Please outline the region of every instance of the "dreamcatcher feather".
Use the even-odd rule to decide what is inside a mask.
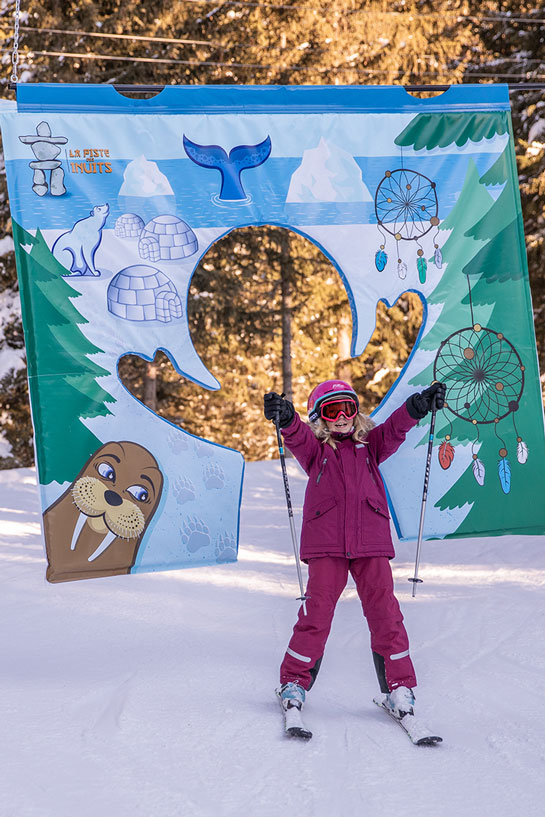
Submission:
[[[498,464],[498,472],[501,486],[504,493],[507,494],[510,492],[511,486],[511,470],[509,462],[506,457],[502,457]]]
[[[472,446],[472,467],[473,475],[476,481],[481,487],[484,485],[486,473],[486,469],[484,464],[477,454],[475,449],[479,443],[479,431],[477,425],[476,430],[477,436]]]
[[[438,455],[439,462],[442,468],[446,471],[450,466],[454,458],[455,453],[455,449],[449,441],[450,438],[448,438],[439,446]]]
[[[527,444],[519,437],[517,437],[517,459],[520,464],[525,464],[528,458],[529,453]]]
[[[480,486],[484,486],[486,471],[484,464],[478,457],[475,453],[473,456],[472,468],[474,477],[477,482]]]
[[[442,269],[443,259],[441,249],[437,241],[438,236],[440,232],[437,230],[435,234],[433,239],[434,243],[434,263],[437,269]]]
[[[427,263],[426,259],[420,256],[417,260],[417,268],[419,276],[419,279],[422,284],[426,282]]]
[[[380,249],[376,252],[375,257],[375,264],[378,271],[381,272],[385,269],[387,262],[388,258],[387,254],[384,250],[384,245],[381,245]]]

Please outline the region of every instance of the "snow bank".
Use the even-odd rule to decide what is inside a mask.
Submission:
[[[0,239],[0,257],[14,251],[14,243],[12,237],[7,235]]]
[[[34,471],[27,469],[0,473],[0,614],[3,625],[1,693],[4,740],[0,773],[4,814],[20,817],[235,817],[289,817],[302,812],[317,817],[413,817],[542,816],[545,793],[542,715],[531,704],[540,693],[545,665],[544,623],[545,537],[517,537],[424,543],[417,599],[410,598],[415,545],[399,544],[394,573],[419,679],[417,707],[445,739],[439,747],[415,747],[371,702],[376,686],[367,632],[352,582],[341,597],[320,675],[306,702],[306,719],[315,736],[307,745],[283,737],[280,713],[273,693],[279,664],[297,612],[297,585],[279,464],[270,462],[247,464],[241,523],[240,562],[232,565],[46,585]],[[306,478],[292,460],[289,467],[294,506],[300,509]]]

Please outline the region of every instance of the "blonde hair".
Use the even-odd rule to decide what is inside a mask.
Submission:
[[[365,439],[369,431],[375,427],[375,422],[369,417],[359,412],[354,419],[354,430],[351,437],[354,442],[365,443]],[[326,422],[322,418],[310,423],[310,427],[317,438],[322,441],[328,444],[335,450],[337,446],[331,432],[328,428]]]

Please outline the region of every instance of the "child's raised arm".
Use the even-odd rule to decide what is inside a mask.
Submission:
[[[296,458],[307,474],[309,474],[312,463],[321,452],[321,445],[309,427],[304,423],[295,411],[293,404],[276,393],[272,392],[264,395],[264,413],[266,418],[276,422],[277,417],[287,447]]]
[[[444,384],[436,382],[420,393],[415,393],[408,398],[405,404],[400,407],[384,422],[372,429],[368,434],[366,440],[369,446],[369,453],[379,464],[393,454],[403,442],[408,431],[417,424],[419,420],[424,418],[432,408],[439,409],[443,408],[446,389]]]
[[[366,439],[370,456],[379,464],[395,453],[405,439],[407,432],[417,424],[418,420],[410,415],[405,404],[391,414],[387,420],[371,429],[368,433]]]

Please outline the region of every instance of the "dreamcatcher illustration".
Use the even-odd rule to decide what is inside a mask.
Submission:
[[[439,232],[438,201],[435,182],[420,173],[403,167],[403,160],[400,167],[394,170],[387,170],[376,191],[375,198],[375,211],[378,228],[383,240],[375,255],[375,266],[380,273],[384,270],[388,261],[387,247],[388,235],[395,239],[397,256],[397,273],[402,280],[406,277],[408,268],[400,252],[401,242],[416,242],[416,265],[420,282],[425,283],[428,264],[421,241],[429,232],[435,229],[433,240],[434,252],[434,263],[438,269],[442,269],[442,254],[437,240]]]
[[[528,457],[528,447],[518,432],[515,420],[524,387],[524,374],[525,368],[515,347],[503,334],[474,322],[471,300],[471,288],[468,280],[472,325],[451,334],[440,346],[434,364],[434,379],[446,383],[447,389],[444,411],[475,426],[475,439],[472,444],[473,474],[478,484],[482,486],[485,481],[485,466],[476,453],[480,440],[480,426],[492,425],[500,446],[499,450],[498,475],[503,493],[508,494],[511,487],[511,468],[508,458],[507,444],[499,432],[500,423],[510,416],[516,437],[516,455],[519,463],[524,464]],[[455,450],[451,442],[452,426],[450,421],[450,428],[438,450],[438,456],[441,467],[446,470],[450,467],[455,455]]]

